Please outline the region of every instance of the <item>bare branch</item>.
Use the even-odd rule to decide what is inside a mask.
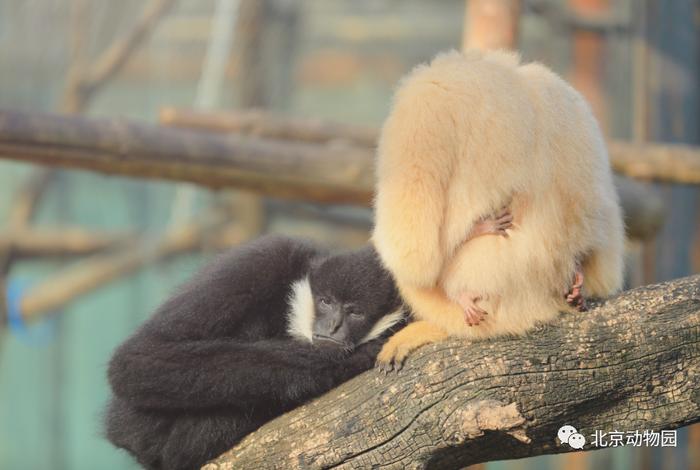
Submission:
[[[217,215],[202,221],[189,223],[172,229],[159,239],[149,240],[143,237],[131,239],[113,252],[95,255],[66,268],[48,279],[31,288],[23,297],[19,304],[20,313],[26,322],[35,321],[78,297],[99,287],[115,279],[161,259],[194,249],[202,244],[203,236],[224,224]]]
[[[29,228],[25,227],[21,229],[12,229],[0,231],[0,253],[11,247],[16,258],[52,256],[70,256],[91,254],[125,242],[135,236],[124,233],[113,233],[82,229],[77,227],[51,227]]]
[[[114,41],[95,61],[92,65],[84,64],[85,60],[81,53],[81,45],[84,40],[84,34],[77,39],[73,40],[74,58],[69,75],[68,86],[64,99],[64,109],[72,113],[76,113],[82,110],[92,94],[115,76],[122,69],[134,52],[148,37],[160,20],[174,4],[176,0],[151,0],[145,7],[141,16],[125,36]],[[85,4],[79,4],[75,7],[81,11],[85,9]],[[84,13],[75,20],[85,22]]]
[[[85,80],[85,85],[93,89],[100,86],[100,84],[108,80],[120,70],[132,54],[148,36],[158,22],[174,4],[176,0],[152,0],[145,8],[142,15],[125,37],[113,43],[97,60],[94,65],[87,70]]]

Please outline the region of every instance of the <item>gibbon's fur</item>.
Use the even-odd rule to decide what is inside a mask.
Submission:
[[[380,362],[400,361],[413,348],[451,335],[469,338],[485,338],[507,334],[521,335],[540,322],[551,321],[559,311],[571,310],[564,299],[578,265],[583,270],[585,295],[606,296],[620,289],[623,281],[623,222],[604,141],[591,110],[580,94],[549,69],[538,63],[520,64],[518,55],[506,52],[454,51],[438,55],[429,65],[419,65],[402,80],[395,95],[392,109],[383,127],[379,142],[373,242],[385,266],[391,271],[405,300],[418,320],[389,340],[379,357]],[[484,236],[464,242],[474,224],[508,206],[514,221],[508,237]],[[479,305],[489,314],[477,327],[465,324],[463,310],[453,300],[466,291],[484,296]]]
[[[146,469],[179,470],[200,468],[207,460],[216,457],[260,425],[372,367],[385,338],[404,324],[403,305],[390,274],[383,268],[372,246],[331,257],[308,242],[280,236],[267,236],[228,251],[198,273],[156,311],[154,315],[117,349],[109,365],[108,375],[113,394],[105,416],[106,437],[117,447],[128,450]]]

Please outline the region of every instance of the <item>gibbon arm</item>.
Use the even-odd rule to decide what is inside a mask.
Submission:
[[[110,364],[108,376],[115,395],[141,407],[168,409],[192,409],[226,405],[243,406],[269,400],[279,404],[296,404],[323,393],[372,366],[383,341],[375,340],[361,346],[350,355],[342,352],[330,352],[296,340],[264,340],[251,343],[242,343],[225,340],[174,342],[163,342],[136,336],[119,349]]]
[[[443,326],[447,324],[446,319],[458,319],[460,326],[464,324],[464,312],[458,304],[449,300],[441,288],[425,288],[405,286],[400,292],[408,304],[412,306],[414,311],[422,312],[419,320],[412,323],[389,338],[379,354],[376,363],[380,370],[389,371],[394,369],[400,370],[405,359],[412,351],[423,345],[446,339],[450,334]],[[426,315],[429,311],[435,318],[427,318]]]
[[[343,371],[311,345],[285,338],[287,299],[291,284],[308,272],[310,262],[318,253],[311,245],[302,241],[280,236],[266,236],[225,253],[201,271],[169,298],[137,332],[117,349],[109,365],[109,380],[116,395],[144,407],[185,408],[242,403],[252,397],[260,399],[261,394],[283,402],[291,397],[329,388]]]
[[[186,341],[245,337],[259,339],[262,331],[271,331],[267,326],[274,325],[279,333],[286,328],[284,317],[292,283],[308,272],[310,261],[320,253],[314,246],[302,240],[276,235],[268,235],[242,245],[220,255],[181,287],[157,309],[153,316],[140,328],[144,333],[159,340]],[[254,329],[257,333],[246,333]]]
[[[404,328],[392,336],[383,347],[376,360],[376,364],[380,370],[387,372],[393,370],[400,370],[406,358],[411,352],[420,347],[427,344],[440,341],[447,339],[448,335],[447,331],[432,322],[426,321],[415,321]]]
[[[449,114],[449,109],[433,99],[437,90],[430,85],[425,85],[413,96],[399,97],[383,130],[379,150],[377,190],[375,203],[376,221],[373,240],[385,264],[396,278],[399,285],[407,284],[416,286],[429,287],[435,285],[444,263],[445,255],[440,239],[444,218],[448,186],[452,175],[456,150],[453,146],[455,126]]]

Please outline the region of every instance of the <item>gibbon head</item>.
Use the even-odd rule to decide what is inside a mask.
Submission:
[[[313,343],[325,346],[342,348],[351,350],[358,345],[376,338],[380,336],[404,318],[404,314],[401,300],[392,277],[382,266],[376,252],[371,245],[360,250],[327,257],[314,264],[311,269],[309,279],[315,312],[312,330]]]

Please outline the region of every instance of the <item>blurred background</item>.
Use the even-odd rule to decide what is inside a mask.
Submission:
[[[388,112],[392,90],[401,76],[439,51],[463,46],[512,48],[557,70],[588,98],[608,138],[617,141],[697,144],[700,136],[700,4],[693,0],[437,0],[121,0],[0,0],[0,109],[128,119],[131,124],[86,128],[62,142],[74,152],[86,135],[100,148],[128,147],[132,137],[144,154],[155,155],[159,144],[196,152],[198,145],[151,137],[138,126],[158,123],[177,128],[196,128],[216,138],[222,134],[256,134],[261,149],[290,149],[300,155],[325,151],[370,156],[376,130]],[[210,189],[218,184],[215,177],[196,175],[201,185],[117,176],[1,160],[0,165],[0,282],[6,306],[0,333],[0,469],[128,469],[137,465],[101,438],[101,413],[109,392],[104,369],[112,351],[173,289],[216,251],[271,231],[307,236],[340,249],[366,243],[372,220],[365,179],[348,177],[360,190],[335,191],[333,181],[308,190],[283,191],[274,183],[245,180],[240,189]],[[637,179],[620,179],[629,222],[628,286],[681,277],[700,270],[699,193],[682,169],[675,177],[657,178],[634,165],[628,144],[619,144],[615,169]],[[679,430],[677,448],[651,449],[627,448],[486,464],[485,469],[593,468],[700,469],[700,431],[697,425]],[[49,125],[33,137],[49,139],[54,129]],[[139,168],[107,172],[139,174]],[[109,135],[123,135],[114,145]],[[286,138],[287,144],[267,142]]]

